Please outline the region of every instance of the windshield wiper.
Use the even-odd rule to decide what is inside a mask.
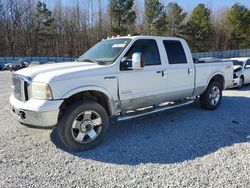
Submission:
[[[82,60],[76,59],[80,62],[91,62],[99,64],[99,62],[91,59],[84,59]]]

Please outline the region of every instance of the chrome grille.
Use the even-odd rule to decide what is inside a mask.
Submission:
[[[29,97],[28,88],[30,84],[29,79],[25,78],[27,77],[22,77],[17,75],[13,75],[12,80],[12,85],[13,91],[15,98],[19,100],[24,101],[28,100]]]

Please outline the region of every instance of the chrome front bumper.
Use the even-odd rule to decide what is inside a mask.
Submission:
[[[47,101],[35,100],[27,102],[26,103],[18,100],[12,95],[10,98],[11,112],[15,119],[21,123],[37,127],[51,127],[56,125],[58,121],[59,109],[61,103],[62,103],[61,99],[60,101]]]
[[[54,111],[42,112],[37,112],[20,109],[14,108],[16,107],[11,106],[11,111],[15,119],[20,122],[25,124],[40,127],[49,127],[54,126],[56,125],[58,120],[59,110]]]

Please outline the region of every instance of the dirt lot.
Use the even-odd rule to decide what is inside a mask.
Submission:
[[[72,152],[63,147],[59,142],[55,130],[42,130],[28,128],[14,121],[8,109],[8,98],[11,92],[11,74],[7,72],[0,72],[0,187],[118,187],[245,187],[250,187],[250,85],[240,90],[228,90],[223,93],[224,97],[220,107],[215,111],[207,111],[200,108],[197,103],[186,107],[160,113],[112,125],[108,135],[100,146],[87,152]]]

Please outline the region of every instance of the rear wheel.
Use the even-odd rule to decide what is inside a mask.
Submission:
[[[221,101],[222,95],[222,84],[220,82],[214,81],[215,82],[211,82],[206,90],[200,97],[200,103],[202,107],[209,110],[213,110],[217,108],[219,105]]]
[[[99,104],[95,102],[91,101],[87,101],[82,103],[76,103],[72,105],[64,112],[57,128],[59,137],[62,142],[69,148],[80,151],[88,150],[98,145],[102,140],[106,134],[108,130],[109,126],[109,118],[107,113],[105,109]]]

